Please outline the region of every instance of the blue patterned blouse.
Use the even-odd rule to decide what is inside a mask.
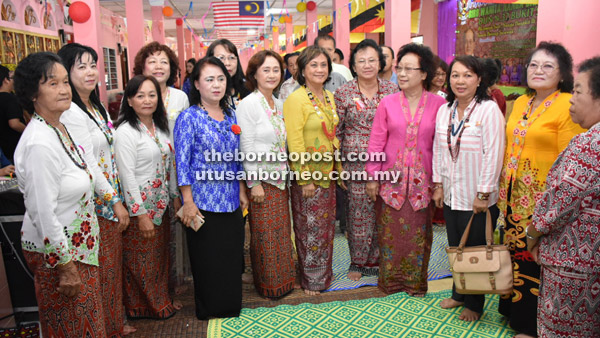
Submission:
[[[239,182],[236,176],[243,171],[242,162],[235,160],[235,155],[238,151],[239,145],[239,136],[232,131],[232,125],[237,124],[234,111],[230,110],[225,115],[225,119],[219,122],[208,116],[206,111],[196,105],[188,108],[179,115],[175,123],[174,136],[177,178],[179,186],[191,185],[193,199],[199,209],[214,212],[234,212],[239,206]],[[212,153],[222,155],[226,153],[233,154],[234,159],[227,161],[222,157],[220,162],[212,158]]]

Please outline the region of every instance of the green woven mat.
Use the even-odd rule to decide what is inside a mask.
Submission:
[[[406,293],[400,293],[381,298],[314,304],[306,303],[294,306],[282,305],[272,308],[243,309],[239,318],[215,319],[209,321],[207,338],[246,337],[279,337],[283,338],[328,337],[462,337],[466,338],[509,337],[515,334],[507,325],[502,316],[497,312],[498,296],[487,296],[484,314],[480,320],[472,323],[462,321],[457,318],[463,307],[446,310],[439,307],[441,300],[450,296],[450,290],[427,294],[424,298],[409,297]]]

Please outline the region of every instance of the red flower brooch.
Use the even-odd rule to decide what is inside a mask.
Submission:
[[[232,132],[236,135],[240,135],[242,131],[240,126],[236,124],[233,124],[231,127]]]

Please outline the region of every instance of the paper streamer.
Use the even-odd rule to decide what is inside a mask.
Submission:
[[[204,14],[201,19],[201,23],[204,31],[203,37],[204,35],[205,39],[208,33],[206,28],[205,25],[204,21],[206,17],[210,11],[212,7],[213,3],[211,1],[208,8],[208,10]]]

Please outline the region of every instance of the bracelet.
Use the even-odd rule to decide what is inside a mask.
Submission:
[[[528,233],[528,227],[526,227],[525,230],[526,235],[527,239],[534,240],[538,239],[536,238],[538,237],[534,237],[532,236]]]

